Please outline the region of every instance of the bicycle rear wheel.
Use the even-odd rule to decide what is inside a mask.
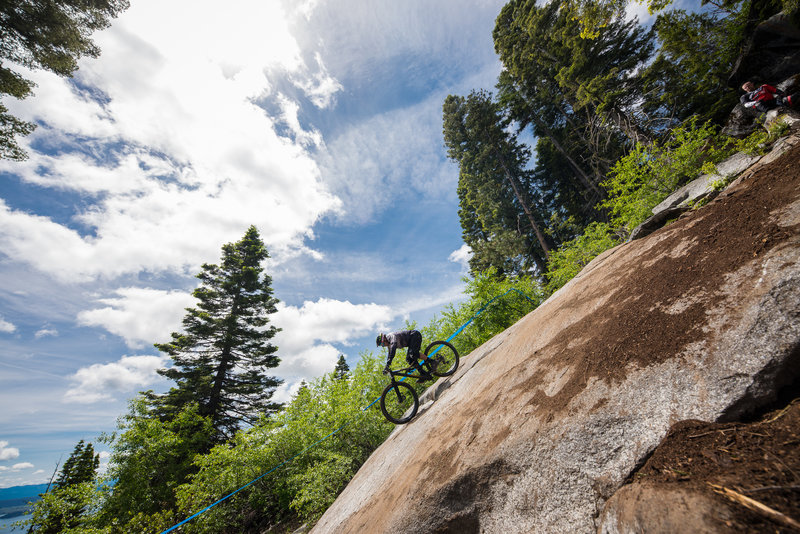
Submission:
[[[380,404],[381,410],[386,418],[390,421],[396,424],[404,424],[411,420],[417,413],[419,406],[419,401],[417,393],[412,386],[403,382],[393,382],[386,387],[383,391],[380,398]]]
[[[435,368],[431,371],[435,376],[444,377],[452,375],[458,367],[459,361],[459,356],[454,346],[448,342],[444,341],[434,341],[426,347],[424,354],[433,359]]]

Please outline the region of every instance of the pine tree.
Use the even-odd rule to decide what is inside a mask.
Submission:
[[[99,455],[95,453],[93,445],[80,440],[76,445],[69,457],[65,462],[52,489],[42,495],[40,500],[35,503],[32,513],[32,517],[24,523],[28,528],[28,532],[40,534],[56,534],[78,527],[82,521],[82,517],[90,501],[91,488],[99,466]]]
[[[95,453],[92,443],[84,443],[84,440],[80,440],[69,457],[64,464],[55,483],[55,488],[60,488],[93,480],[99,465],[99,455]]]
[[[655,59],[643,74],[645,95],[644,110],[653,114],[658,113],[674,120],[671,126],[696,114],[703,121],[710,119],[719,124],[723,123],[738,100],[737,90],[728,86],[728,79],[739,53],[744,29],[744,13],[735,11],[723,15],[715,12],[689,13],[682,10],[675,10],[660,15],[653,26],[661,44]]]
[[[334,370],[334,377],[338,379],[343,379],[348,377],[350,369],[343,354],[341,354],[337,362],[336,366]]]
[[[563,1],[557,0],[538,6],[534,0],[512,0],[500,11],[493,34],[496,51],[514,83],[531,95],[536,94],[540,101],[551,100],[555,106],[575,112],[586,108],[590,114],[601,116],[633,142],[647,142],[651,138],[636,115],[636,105],[640,97],[641,81],[637,74],[650,58],[653,50],[653,36],[634,21],[613,20],[601,29],[596,37],[590,39],[581,37],[579,24],[563,6]]]
[[[128,0],[5,0],[0,3],[0,97],[7,95],[21,99],[31,95],[34,84],[7,65],[20,65],[29,69],[43,69],[68,78],[77,68],[77,60],[82,56],[97,57],[101,51],[90,39],[91,33],[108,26],[110,21],[129,6]],[[12,116],[4,105],[0,102],[0,159],[22,160],[27,156],[16,141],[16,137],[32,133],[35,125]]]
[[[263,414],[272,414],[280,405],[270,400],[281,380],[266,374],[267,369],[276,367],[280,360],[275,354],[278,348],[269,342],[280,329],[271,325],[269,316],[276,311],[277,299],[272,296],[271,277],[263,273],[262,263],[269,256],[256,228],[251,226],[240,241],[223,245],[221,264],[204,264],[198,278],[202,284],[192,293],[199,302],[197,308],[188,308],[183,321],[184,333],[172,333],[172,342],[154,345],[173,359],[172,367],[159,370],[160,374],[178,383],[165,395],[152,399],[156,413],[167,418],[189,402],[197,402],[201,416],[208,417],[217,433],[215,439],[222,440],[232,436],[242,423],[252,424]]]
[[[508,128],[508,121],[498,104],[484,91],[474,91],[466,97],[451,95],[446,98],[443,107],[443,131],[449,157],[458,163],[460,169],[458,190],[460,206],[459,212],[465,243],[472,248],[471,270],[475,272],[493,264],[501,275],[527,271],[534,263],[542,273],[551,246],[542,230],[541,217],[535,190],[532,186],[530,172],[525,169],[531,156],[529,151]]]

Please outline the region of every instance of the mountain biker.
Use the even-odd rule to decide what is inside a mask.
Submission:
[[[422,334],[416,330],[407,330],[386,334],[380,333],[376,339],[376,346],[383,346],[389,348],[384,374],[388,374],[390,367],[392,361],[398,348],[407,348],[406,360],[418,370],[420,374],[418,381],[427,381],[433,378],[431,374],[424,370],[418,361],[420,357],[420,349],[422,341]]]
[[[751,81],[747,81],[741,87],[745,94],[740,97],[740,102],[747,108],[753,108],[762,113],[779,106],[793,107],[797,104],[796,100],[799,98],[797,94],[786,96],[784,92],[768,84],[763,84],[758,87]]]

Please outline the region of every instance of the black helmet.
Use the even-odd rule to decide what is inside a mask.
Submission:
[[[384,335],[382,333],[378,335],[376,339],[376,346],[381,346],[383,339]]]

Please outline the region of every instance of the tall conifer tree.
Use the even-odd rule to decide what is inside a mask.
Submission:
[[[535,264],[543,272],[550,245],[542,229],[543,218],[539,212],[535,189],[532,185],[530,172],[526,169],[531,153],[508,128],[508,120],[490,94],[484,91],[474,91],[466,97],[448,95],[443,106],[443,134],[449,157],[458,163],[460,171],[458,191],[460,203],[459,211],[465,243],[472,248],[471,268],[475,273],[493,264],[501,275],[528,271]]]
[[[346,361],[345,357],[342,353],[338,358],[337,364],[334,370],[334,377],[338,379],[346,379],[349,375],[350,368]]]
[[[55,483],[55,488],[60,488],[93,480],[99,465],[99,455],[95,453],[92,443],[85,443],[84,440],[80,440],[67,460],[64,464],[58,477]]]
[[[276,311],[277,299],[272,296],[271,277],[263,273],[262,263],[269,256],[256,228],[251,226],[240,241],[223,245],[221,264],[204,264],[198,277],[202,284],[192,293],[199,302],[196,308],[188,308],[183,321],[184,333],[172,333],[172,342],[155,345],[158,349],[168,354],[173,360],[172,367],[159,370],[160,374],[178,383],[165,395],[155,398],[156,411],[163,416],[177,411],[188,402],[196,402],[202,416],[208,417],[218,434],[215,439],[227,439],[244,423],[254,423],[260,415],[273,413],[280,406],[270,400],[281,379],[267,375],[267,370],[278,366],[277,347],[269,342],[280,329],[270,324],[270,315]]]

